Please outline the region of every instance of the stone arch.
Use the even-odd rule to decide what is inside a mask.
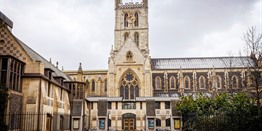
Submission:
[[[162,89],[162,80],[160,76],[157,76],[155,79],[155,89],[159,89],[158,90]]]
[[[238,77],[239,76],[233,75],[231,79],[232,83],[232,88],[238,88],[239,86],[239,81]]]
[[[206,80],[204,76],[202,74],[199,78],[199,89],[206,89]]]
[[[189,76],[185,76],[184,79],[184,85],[185,89],[191,89],[191,81]]]
[[[135,97],[139,97],[140,89],[140,82],[139,78],[135,72],[131,69],[127,69],[122,75],[120,78],[119,84],[118,88],[119,86],[119,91],[120,97],[123,97],[123,99],[135,99]]]
[[[218,74],[216,77],[216,88],[218,89],[222,89],[222,80],[220,76]]]
[[[124,16],[124,27],[128,27],[128,13],[125,13]]]
[[[169,89],[176,89],[177,88],[176,85],[177,81],[176,83],[176,78],[173,76],[172,75],[169,79]]]
[[[122,129],[127,130],[135,130],[136,128],[136,115],[132,113],[126,113],[122,115]],[[124,123],[128,122],[132,121],[133,121],[133,125],[134,123],[133,128],[134,129],[127,129],[129,128],[125,126]]]

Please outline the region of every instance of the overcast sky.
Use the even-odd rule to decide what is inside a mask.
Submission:
[[[108,59],[111,47],[114,43],[114,0],[0,0],[0,10],[14,22],[13,33],[16,36],[37,52],[47,59],[52,58],[52,62],[59,61],[59,67],[63,66],[65,70],[77,70],[80,61],[84,70],[99,69],[107,69]],[[149,0],[149,42],[150,54],[152,58],[181,57],[199,57],[222,56],[228,56],[229,52],[233,52],[236,56],[240,50],[243,49],[244,44],[241,38],[249,26],[256,26],[257,32],[261,32],[262,4],[261,0]]]

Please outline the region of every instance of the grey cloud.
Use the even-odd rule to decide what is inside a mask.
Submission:
[[[14,27],[13,31],[15,35],[35,50],[48,59],[52,57],[53,61],[59,61],[59,66],[63,65],[65,69],[77,69],[79,62],[83,62],[83,69],[106,69],[110,50],[114,40],[114,0],[49,0],[39,1],[31,0],[17,1],[11,0],[2,2],[4,6],[2,10],[8,17],[12,19],[14,23]],[[204,36],[223,32],[228,33],[236,24],[242,26],[248,27],[254,25],[260,25],[255,21],[254,23],[251,13],[254,9],[254,4],[259,2],[259,0],[176,0],[149,0],[149,18],[150,30],[149,39],[150,49],[152,57],[171,57],[200,56],[204,55],[208,56],[223,55],[227,55],[223,50],[212,45],[204,44],[203,41]],[[237,31],[231,41],[235,43],[242,36],[237,36]],[[218,44],[212,40],[212,43]]]

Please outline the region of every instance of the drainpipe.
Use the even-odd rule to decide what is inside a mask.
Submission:
[[[39,93],[38,97],[39,95],[38,104],[38,112],[37,125],[37,130],[40,131],[40,110],[41,106],[40,108],[41,100],[41,86],[42,80],[40,77],[39,81],[40,79],[39,84]]]

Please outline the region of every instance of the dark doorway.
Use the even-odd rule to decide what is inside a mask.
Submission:
[[[125,113],[127,114],[123,114],[122,117],[122,129],[125,131],[132,131],[136,129],[136,115],[131,113]]]

